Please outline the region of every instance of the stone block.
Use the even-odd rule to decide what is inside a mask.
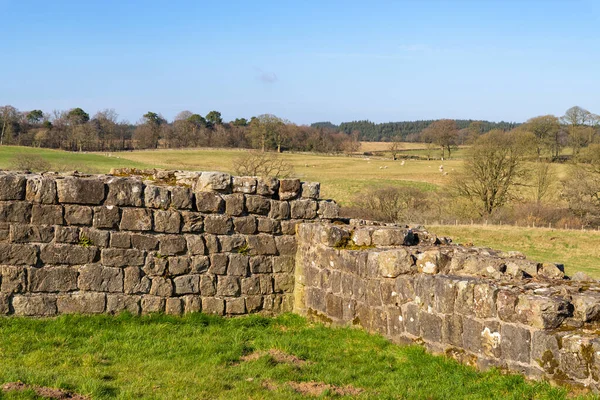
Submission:
[[[57,194],[55,180],[52,178],[46,177],[39,175],[29,175],[27,178],[25,200],[33,203],[48,204],[54,204],[57,200]]]
[[[210,276],[206,275],[202,275],[201,277],[200,284],[200,291],[202,296],[212,296],[216,295],[216,286],[214,278]]]
[[[168,264],[168,259],[165,257],[158,257],[155,255],[149,255],[146,259],[145,264],[143,268],[144,273],[150,276],[163,276],[166,272]]]
[[[171,207],[182,210],[188,210],[193,208],[194,202],[194,195],[190,188],[177,186],[170,188],[171,194]]]
[[[256,195],[247,195],[245,203],[246,203],[246,209],[248,213],[253,214],[264,215],[268,215],[270,211],[271,204],[271,200],[262,196]]]
[[[64,216],[65,222],[69,225],[83,225],[88,226],[92,224],[93,217],[92,208],[88,206],[72,205],[64,205]]]
[[[127,312],[133,315],[137,315],[141,313],[140,301],[140,297],[136,296],[117,294],[108,294],[106,300],[106,312],[112,314],[118,314],[123,312]]]
[[[32,212],[31,223],[38,225],[63,225],[63,210],[62,206],[58,205],[50,205],[34,204],[32,207]]]
[[[157,296],[149,295],[143,295],[141,299],[141,308],[142,314],[147,314],[164,312],[165,308],[165,299]]]
[[[518,301],[518,295],[515,291],[504,289],[498,290],[496,301],[497,314],[499,318],[503,321],[510,322],[517,322],[516,306]]]
[[[231,182],[232,180],[231,175],[225,173],[219,172],[202,172],[201,176],[198,179],[194,188],[196,195],[200,192],[213,192],[230,193],[231,191]]]
[[[406,332],[414,336],[420,336],[420,323],[419,316],[420,318],[419,307],[413,303],[409,303],[402,306],[402,314],[404,317],[404,324]]]
[[[372,243],[377,246],[391,246],[408,245],[410,240],[409,237],[410,236],[408,231],[404,229],[392,228],[382,228],[373,230],[372,235]]]
[[[65,292],[77,290],[77,284],[78,272],[75,268],[69,267],[49,267],[47,266],[42,268],[33,268],[29,269],[29,290],[32,292]]]
[[[179,315],[183,314],[183,304],[181,300],[182,299],[175,298],[165,299],[165,314],[172,315]]]
[[[175,295],[192,294],[200,294],[200,275],[186,275],[184,276],[179,276],[174,278],[173,281],[175,288]]]
[[[113,232],[110,236],[110,247],[123,248],[127,249],[131,247],[131,234],[126,232]]]
[[[242,279],[241,284],[241,293],[245,295],[257,295],[261,294],[260,287],[260,278],[257,276],[250,276],[250,277]]]
[[[367,229],[355,229],[352,234],[351,240],[358,246],[371,246],[372,242],[371,235],[371,230]]]
[[[318,205],[316,201],[312,200],[298,200],[290,202],[291,208],[291,218],[296,219],[313,219],[317,217],[317,211]]]
[[[150,295],[153,295],[163,297],[169,297],[173,295],[173,286],[171,280],[166,278],[160,277],[153,277],[151,281]]]
[[[273,260],[271,257],[263,256],[251,256],[249,262],[250,270],[252,274],[259,274],[270,273],[274,272],[273,264]],[[283,271],[276,271],[279,272],[285,272]]]
[[[5,202],[0,204],[0,222],[8,222],[26,224],[30,223],[31,216],[32,210],[32,204],[25,202]]]
[[[549,279],[553,279],[560,280],[564,279],[565,275],[564,270],[564,265],[560,264],[550,263],[542,263],[538,271],[538,275],[542,276]]]
[[[320,183],[316,182],[302,182],[301,185],[301,190],[300,195],[302,198],[315,199],[315,200],[319,198],[320,194]]]
[[[269,218],[257,218],[257,228],[260,233],[281,234],[281,225],[279,221]]]
[[[273,277],[269,275],[259,275],[261,294],[268,295],[268,294],[272,294],[274,292],[273,283]]]
[[[199,233],[203,231],[203,218],[202,214],[194,212],[186,211],[181,211],[182,221],[182,226],[181,231],[185,233]]]
[[[281,233],[285,235],[295,235],[296,233],[296,229],[297,225],[302,223],[304,221],[298,220],[282,220],[281,223]]]
[[[185,237],[174,235],[166,235],[160,237],[159,253],[163,256],[168,256],[182,254],[186,253],[187,247],[187,243]]]
[[[207,272],[210,265],[210,261],[209,257],[205,256],[193,256],[195,257],[191,257],[190,268],[190,272],[199,274]]]
[[[157,236],[140,234],[131,234],[131,247],[135,249],[142,250],[151,251],[157,249],[159,244],[159,240]]]
[[[273,235],[261,234],[256,235],[252,235],[247,237],[247,242],[250,254],[251,255],[277,255],[277,249],[275,241]]]
[[[463,347],[467,350],[473,353],[482,353],[483,348],[482,345],[482,332],[484,331],[484,327],[482,323],[472,318],[466,317],[462,319],[463,333]]]
[[[97,260],[98,252],[98,248],[94,246],[72,245],[67,245],[47,244],[40,247],[40,260],[45,264],[52,264],[59,265],[63,264],[70,265],[81,265],[91,263]]]
[[[210,297],[202,297],[202,309],[203,313],[210,314],[223,315],[225,311],[225,304],[223,299],[219,299]]]
[[[154,229],[156,232],[167,233],[179,233],[181,225],[181,215],[176,211],[154,210]]]
[[[256,194],[267,197],[272,197],[278,192],[279,186],[279,180],[275,178],[265,177],[259,177],[257,180],[257,185]]]
[[[10,295],[6,293],[0,293],[0,315],[5,315],[9,314],[10,310]]]
[[[480,284],[475,284],[473,291],[473,308],[475,315],[480,318],[491,318],[496,316],[496,302],[498,290],[492,283],[482,283]]]
[[[259,295],[254,295],[256,296],[246,296],[245,299],[246,310],[248,314],[249,313],[257,312],[261,310],[263,306],[263,297]]]
[[[25,200],[26,183],[26,179],[24,175],[19,175],[11,173],[2,173],[0,176],[0,201],[15,200]]]
[[[257,222],[256,217],[252,216],[247,216],[243,217],[237,217],[233,218],[233,222],[234,226],[236,232],[242,234],[255,234],[257,230]]]
[[[232,184],[233,192],[236,193],[252,194],[256,193],[257,181],[255,177],[233,177]]]
[[[128,249],[108,248],[106,249],[102,249],[101,254],[101,261],[104,266],[116,267],[144,266],[146,253],[136,249]]]
[[[530,331],[522,327],[515,325],[503,323],[501,326],[501,349],[503,358],[524,363],[530,363],[531,345],[531,336]]]
[[[220,252],[236,252],[245,251],[246,245],[246,236],[241,234],[231,234],[233,235],[228,235],[212,236],[210,235],[204,238],[206,241],[210,237],[214,238],[218,238],[218,242],[220,245]]]
[[[215,275],[225,275],[227,271],[228,256],[225,254],[221,254],[217,253],[210,256],[210,266],[208,272]]]
[[[93,212],[94,210],[93,225],[95,228],[112,229],[116,229],[119,227],[120,219],[120,209],[115,206],[110,205],[108,206],[98,207],[94,207]]]
[[[225,275],[217,277],[217,295],[222,296],[233,296],[235,297],[240,295],[241,291],[240,278],[232,276],[223,276]]]
[[[182,298],[184,305],[184,313],[186,314],[193,313],[197,313],[202,311],[202,302],[201,297],[193,295],[187,295]]]
[[[295,255],[297,250],[297,244],[295,236],[291,236],[286,235],[286,236],[274,236],[277,252],[280,255]]]
[[[572,295],[571,302],[574,308],[573,316],[578,320],[584,322],[594,322],[600,320],[600,294],[588,291],[583,293]]]
[[[151,284],[151,280],[146,276],[144,274],[141,268],[137,267],[128,267],[123,269],[124,278],[123,285],[123,289],[124,293],[129,294],[145,294],[149,293],[150,288]]]
[[[102,203],[105,197],[105,185],[100,179],[96,178],[67,177],[65,178],[56,180],[58,199],[60,203],[81,204],[87,204],[98,205]]]
[[[343,301],[341,297],[328,293],[325,300],[326,302],[326,312],[327,316],[336,320],[343,320]],[[276,274],[275,279],[276,283],[277,281],[277,276]]]
[[[196,207],[199,212],[208,213],[222,213],[225,208],[225,202],[222,197],[222,196],[217,193],[209,192],[200,192],[195,194],[196,203]]]
[[[317,213],[320,218],[327,219],[335,219],[339,217],[339,207],[335,201],[331,200],[322,200],[318,202],[318,209]]]
[[[0,292],[3,293],[9,293],[7,294],[24,292],[27,286],[26,277],[26,269],[22,267],[12,266],[0,266]]]
[[[203,237],[199,235],[186,235],[185,238],[187,243],[187,247],[190,254],[195,255],[204,255],[206,252],[206,248]]]
[[[450,314],[454,312],[454,305],[457,292],[456,283],[458,281],[445,277],[436,277],[433,283],[435,294],[434,308],[437,313]]]
[[[456,285],[457,291],[457,295],[455,303],[455,312],[464,315],[474,315],[474,283],[470,280],[460,280]]]
[[[301,184],[299,179],[281,179],[279,183],[279,192],[278,192],[280,200],[288,200],[297,198],[300,192],[301,188]]]
[[[247,255],[239,254],[229,254],[228,259],[227,274],[234,276],[248,276],[249,257]]]
[[[295,257],[291,255],[284,255],[282,256],[274,257],[272,260],[272,271],[276,273],[293,273],[295,265]],[[265,272],[271,272],[270,270]]]
[[[246,313],[245,300],[244,298],[232,298],[230,299],[226,299],[226,314],[231,315],[239,315],[244,314]]]
[[[147,185],[144,190],[144,203],[145,207],[160,209],[168,209],[171,201],[169,189],[167,187],[152,185]]]
[[[57,243],[74,244],[78,244],[80,240],[80,233],[79,228],[75,227],[67,226],[55,226],[55,242]]]
[[[294,276],[289,274],[274,274],[274,280],[273,291],[276,293],[292,293],[294,289]]]
[[[104,313],[106,306],[106,295],[103,293],[74,293],[70,294],[62,294],[57,296],[57,308],[59,314],[95,314]]]
[[[184,256],[178,257],[169,257],[168,263],[168,267],[169,275],[173,276],[182,275],[190,272],[190,261],[191,261],[190,257]]]
[[[233,229],[232,221],[230,217],[226,215],[207,215],[204,220],[204,229],[206,233],[220,235],[226,235],[231,233]]]
[[[426,312],[421,312],[419,316],[421,335],[423,339],[430,342],[441,343],[442,341],[442,318],[434,314]]]
[[[55,295],[15,295],[12,299],[12,305],[15,315],[20,316],[26,316],[47,317],[56,315],[57,309],[56,299]]]
[[[12,224],[10,227],[10,241],[14,243],[30,243],[34,242],[41,243],[46,243],[51,242],[54,238],[54,226],[40,226],[32,225]]]
[[[88,291],[122,293],[124,289],[123,269],[119,268],[115,268],[107,267],[96,264],[89,264],[80,268],[78,285],[80,290]],[[77,279],[76,275],[73,279]]]
[[[446,343],[459,348],[463,346],[463,334],[462,317],[459,315],[455,315],[452,314],[443,316],[442,329],[442,340]]]
[[[518,321],[526,324],[535,328],[548,329],[555,329],[559,327],[566,318],[572,315],[571,305],[565,300],[558,298],[554,298],[542,296],[530,295],[520,295],[515,309]]]
[[[108,189],[107,197],[105,201],[105,205],[142,207],[143,203],[143,186],[142,182],[139,178],[119,177],[111,177],[106,182]]]
[[[122,213],[120,227],[121,230],[138,231],[148,231],[152,230],[152,211],[147,209],[137,208],[123,208]]]
[[[290,218],[290,204],[286,201],[270,200],[270,210],[268,214],[269,218],[277,220],[285,220]]]
[[[245,210],[245,195],[238,193],[234,194],[222,196],[225,202],[225,214],[232,216],[240,216],[244,214]]]
[[[372,277],[378,277],[395,278],[402,274],[416,272],[416,266],[412,255],[406,250],[402,248],[378,252],[370,252],[368,255],[368,269]]]

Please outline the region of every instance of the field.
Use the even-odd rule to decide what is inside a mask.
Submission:
[[[0,383],[20,381],[30,385],[59,388],[97,399],[299,399],[319,395],[324,398],[397,399],[566,399],[568,390],[552,388],[548,384],[526,382],[522,377],[494,371],[481,373],[446,358],[428,355],[419,347],[396,346],[381,337],[350,328],[330,328],[317,324],[311,324],[299,316],[287,315],[271,318],[256,316],[227,319],[198,314],[183,317],[155,316],[141,317],[121,316],[64,316],[54,319],[33,319],[13,318],[0,320]],[[0,392],[0,399],[39,399],[32,389],[25,392]]]

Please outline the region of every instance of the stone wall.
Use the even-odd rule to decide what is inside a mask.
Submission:
[[[295,307],[296,311],[320,320],[339,324],[351,324],[384,335],[397,342],[422,344],[434,353],[447,355],[482,369],[494,366],[516,371],[533,378],[545,378],[556,382],[583,385],[596,389],[600,388],[600,287],[599,282],[578,276],[585,281],[565,278],[561,265],[533,262],[516,252],[504,252],[451,245],[447,239],[438,238],[423,231],[381,226],[346,226],[330,224],[304,224],[299,227],[296,274]]]
[[[319,200],[319,184],[290,179],[283,180],[236,177],[216,172],[197,172],[120,170],[111,175],[53,174],[0,173],[0,313],[31,316],[51,316],[64,313],[116,313],[126,310],[133,313],[164,312],[174,314],[196,311],[231,315],[262,311],[274,313],[292,310],[294,278],[295,227],[299,222],[335,218],[339,210],[334,202]]]

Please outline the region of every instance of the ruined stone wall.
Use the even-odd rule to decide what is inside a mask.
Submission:
[[[165,312],[175,314],[194,311],[233,315],[261,311],[274,313],[292,310],[294,281],[295,227],[298,222],[338,217],[335,202],[319,200],[319,183],[302,183],[296,179],[277,180],[237,177],[215,172],[192,172],[120,170],[113,175],[89,176],[78,174],[32,174],[0,172],[0,313],[33,316],[51,316],[64,313],[116,313],[126,310],[133,313]]]
[[[295,311],[322,321],[359,326],[369,331],[382,334],[397,342],[423,344],[433,353],[449,355],[463,362],[483,369],[495,366],[522,373],[530,377],[587,386],[597,390],[600,386],[600,282],[570,280],[565,277],[560,265],[533,262],[516,252],[504,252],[451,245],[448,240],[431,235],[424,231],[382,226],[348,226],[328,224],[304,224],[299,227],[296,275]]]

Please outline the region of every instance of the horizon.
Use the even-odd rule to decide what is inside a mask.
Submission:
[[[183,109],[203,115],[214,109],[221,112],[225,121],[271,113],[301,125],[328,121],[334,123],[368,120],[377,123],[423,120],[452,119],[521,122],[539,115],[561,115],[574,104],[598,113],[600,81],[594,67],[600,64],[600,38],[597,34],[600,6],[589,0],[561,1],[468,1],[380,2],[368,5],[358,2],[307,2],[290,6],[269,0],[251,4],[235,1],[217,5],[183,1],[166,7],[154,1],[123,4],[113,0],[100,3],[78,3],[68,0],[53,4],[37,1],[28,3],[0,0],[5,18],[0,33],[12,39],[5,44],[0,85],[0,105],[10,104],[21,110],[41,109],[45,112],[80,107],[91,115],[103,109],[115,109],[121,118],[135,124],[148,110],[160,113],[170,121]]]

